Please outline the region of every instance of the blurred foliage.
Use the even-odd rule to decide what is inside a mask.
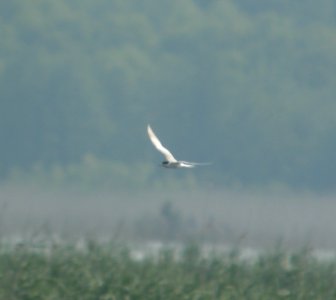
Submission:
[[[11,251],[0,250],[0,298],[5,299],[89,299],[204,299],[306,299],[335,299],[336,295],[334,286],[336,277],[335,263],[326,263],[317,261],[309,253],[299,252],[292,255],[285,252],[264,254],[255,262],[249,262],[239,259],[239,253],[228,255],[211,255],[206,259],[197,245],[189,245],[178,258],[173,250],[163,249],[155,256],[147,256],[142,259],[133,259],[131,251],[123,247],[102,245],[93,241],[88,241],[80,249],[75,245],[53,245],[37,250],[28,243],[24,243]]]
[[[100,159],[91,154],[87,154],[78,162],[69,163],[64,165],[58,164],[45,165],[41,162],[35,164],[28,170],[18,167],[14,167],[10,169],[6,180],[2,186],[12,185],[37,187],[51,189],[59,189],[83,191],[86,192],[99,190],[102,191],[139,191],[149,186],[153,190],[171,189],[182,190],[194,189],[197,185],[197,180],[194,174],[182,173],[170,173],[170,170],[163,172],[161,176],[157,176],[153,165],[147,163],[135,162],[127,164],[117,161],[105,159]]]
[[[0,175],[6,180],[13,169],[32,173],[38,164],[44,170],[52,170],[47,174],[65,180],[78,174],[78,180],[86,180],[87,171],[78,166],[86,155],[96,156],[119,175],[112,180],[146,181],[146,171],[135,174],[133,167],[138,162],[149,161],[156,157],[146,138],[145,126],[149,122],[179,158],[215,162],[210,171],[205,171],[214,184],[237,182],[244,184],[269,184],[280,182],[296,187],[315,189],[333,188],[335,184],[336,116],[336,73],[336,4],[332,0],[310,1],[303,3],[279,0],[250,2],[246,0],[229,1],[175,0],[154,1],[104,0],[62,0],[58,1],[44,0],[27,1],[13,0],[0,2],[1,47],[0,52]],[[101,179],[108,172],[102,167]],[[98,168],[88,166],[94,173]]]

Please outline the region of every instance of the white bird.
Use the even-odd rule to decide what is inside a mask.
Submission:
[[[162,166],[168,168],[192,168],[198,165],[207,165],[210,163],[199,163],[183,161],[179,161],[175,159],[175,158],[169,150],[162,145],[160,141],[154,133],[149,124],[147,127],[147,131],[150,139],[153,144],[157,150],[163,154],[166,160],[162,162]]]

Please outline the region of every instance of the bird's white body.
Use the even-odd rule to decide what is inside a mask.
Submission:
[[[191,168],[195,167],[195,165],[191,163],[179,161],[175,162],[163,161],[162,164],[163,167],[168,168]]]
[[[160,141],[154,133],[150,126],[148,124],[147,129],[148,135],[151,141],[157,150],[163,154],[166,160],[162,162],[162,166],[166,168],[193,168],[198,165],[206,165],[209,163],[199,163],[183,161],[179,161],[175,159],[175,158],[169,150],[162,145]]]

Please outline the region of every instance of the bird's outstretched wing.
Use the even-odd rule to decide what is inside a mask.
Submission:
[[[163,154],[167,161],[172,162],[177,162],[177,161],[168,149],[167,149],[162,145],[160,141],[154,133],[149,124],[147,127],[147,131],[150,139],[153,144],[157,150]]]

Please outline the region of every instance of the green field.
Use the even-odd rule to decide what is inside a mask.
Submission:
[[[44,299],[84,299],[156,299],[253,299],[260,300],[282,299],[327,300],[336,299],[336,261],[321,261],[313,257],[309,251],[305,251],[289,254],[281,250],[262,255],[253,262],[240,259],[238,250],[227,254],[213,254],[206,257],[202,256],[199,246],[187,245],[177,257],[175,251],[167,249],[140,260],[133,259],[129,248],[114,245],[108,246],[86,241],[86,246],[79,248],[75,244],[50,246],[45,249],[35,249],[23,244],[12,249],[2,246],[0,257],[0,299]]]

